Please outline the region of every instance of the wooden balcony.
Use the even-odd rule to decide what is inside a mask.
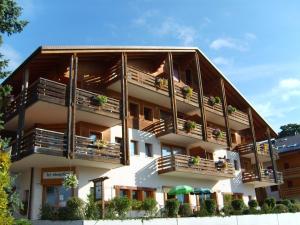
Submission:
[[[16,163],[30,160],[30,165],[32,166],[36,163],[44,163],[44,166],[51,166],[46,163],[55,162],[63,166],[68,161],[65,157],[66,145],[67,141],[64,133],[47,130],[43,129],[35,128],[23,136],[18,152],[15,140],[13,143],[12,156],[12,161],[16,161]],[[74,165],[88,165],[103,168],[113,168],[121,166],[121,156],[120,145],[115,143],[109,143],[101,148],[96,146],[93,140],[86,137],[76,136],[75,143],[74,159],[72,159],[70,163]],[[31,158],[37,158],[43,161],[35,161]]]
[[[262,162],[267,162],[271,160],[271,159],[269,151],[269,147],[268,143],[258,143],[257,146],[256,150],[258,154],[259,160]],[[235,149],[241,156],[254,159],[254,155],[255,151],[253,147],[253,144],[243,144],[235,146]],[[278,157],[278,155],[274,148],[273,154],[276,160]]]
[[[200,159],[199,164],[195,165],[191,163],[192,157],[187,155],[181,155],[177,154],[175,155],[165,156],[158,159],[157,158],[158,172],[159,175],[171,176],[197,179],[216,180],[234,178],[234,169],[231,163],[227,163],[226,167],[222,168],[218,168],[216,163],[212,160],[204,159]]]
[[[282,173],[277,171],[277,176],[278,180],[276,184],[275,182],[274,175],[270,170],[262,170],[261,173],[261,179],[260,181],[258,175],[254,172],[243,172],[242,175],[242,179],[244,183],[248,183],[256,185],[254,186],[256,187],[263,187],[281,184],[283,183],[283,178]]]
[[[283,171],[282,171],[284,179],[296,178],[300,177],[300,167],[295,167],[293,168],[283,169]]]
[[[24,97],[24,103],[26,108],[26,120],[34,117],[36,119],[33,123],[47,123],[48,118],[49,119],[53,118],[53,121],[49,121],[48,123],[62,123],[66,121],[66,85],[64,84],[42,78],[40,78],[28,88],[28,91]],[[94,123],[109,127],[120,123],[120,107],[119,100],[109,97],[107,99],[107,103],[101,106],[94,105],[91,97],[99,95],[99,94],[80,89],[77,89],[77,97],[76,101],[77,107],[77,111],[76,120]],[[6,126],[11,129],[15,128],[17,120],[21,98],[19,94],[12,102],[5,113]],[[51,118],[43,116],[41,115],[47,111],[47,115],[51,115]]]
[[[208,142],[212,143],[213,144],[222,147],[227,146],[227,134],[225,130],[215,127],[214,128],[209,126],[207,126],[207,134]],[[220,135],[216,134],[218,133],[219,130],[221,133]]]
[[[300,195],[300,187],[282,187],[281,185],[279,189],[280,197],[283,199],[295,197],[297,196],[298,198]]]
[[[184,113],[195,112],[195,110],[199,109],[198,93],[193,90],[191,95],[190,97],[186,97],[183,91],[183,87],[185,86],[180,86],[175,82],[174,88],[174,92],[176,97],[177,103],[177,110]]]

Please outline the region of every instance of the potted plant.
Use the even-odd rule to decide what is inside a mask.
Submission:
[[[208,101],[211,106],[215,106],[213,105],[221,103],[221,101],[220,97],[217,96],[213,97],[215,96],[210,96]]]
[[[197,167],[200,163],[200,159],[201,160],[199,156],[194,157],[190,158],[190,164],[192,165],[196,165]]]
[[[231,105],[228,105],[228,113],[231,114],[235,112],[236,112],[236,108]]]
[[[215,138],[219,138],[223,137],[223,132],[218,128],[217,128],[213,130],[212,133]]]
[[[184,127],[185,131],[188,133],[195,129],[196,127],[196,123],[193,121],[188,120],[188,121],[185,122]]]
[[[99,149],[107,147],[108,144],[105,140],[97,139],[94,143],[97,147]]]
[[[102,95],[98,95],[96,96],[92,96],[91,99],[91,103],[94,105],[98,106],[102,106],[106,104],[108,100],[107,96]]]
[[[188,85],[183,87],[182,88],[182,92],[184,96],[184,98],[190,98],[191,97],[193,93],[193,89],[189,86]]]
[[[164,78],[158,77],[156,77],[155,82],[156,87],[160,88],[160,89],[164,87],[167,87],[168,83],[168,80]]]
[[[66,189],[75,188],[78,186],[78,180],[76,175],[72,173],[69,173],[64,176],[63,185]]]

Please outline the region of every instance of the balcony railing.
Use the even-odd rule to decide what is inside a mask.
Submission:
[[[192,104],[197,107],[199,106],[198,98],[198,94],[194,91],[192,91],[192,95],[190,97],[186,97],[183,92],[183,87],[181,87],[177,85],[175,85],[174,90],[175,88],[175,92],[176,98],[180,100],[181,101],[186,102]]]
[[[208,140],[209,142],[224,146],[227,146],[227,134],[225,130],[219,128],[215,128],[208,126],[207,127],[207,134]]]
[[[208,110],[215,113],[220,115],[223,116],[223,108],[221,103],[217,103],[213,105],[211,105],[209,101],[209,97],[205,96],[204,97],[204,103],[206,110]]]
[[[190,130],[189,131],[187,127],[188,123],[193,122],[193,121],[186,120],[178,118],[177,121],[178,130],[180,133],[196,137],[197,138],[201,138],[202,140],[202,126],[200,124],[196,123],[195,124],[195,128]]]
[[[253,144],[240,144],[242,145],[237,145],[234,149],[240,153],[240,155],[245,155],[249,154],[254,153]],[[256,150],[259,155],[264,156],[270,156],[269,150],[269,146],[268,143],[257,143],[257,145]],[[273,153],[275,157],[278,155],[274,150]]]
[[[192,157],[187,155],[183,155],[178,154],[174,155],[166,156],[160,158],[157,160],[158,168],[158,173],[161,174],[167,173],[175,171],[180,172],[191,173],[206,176],[214,176],[228,178],[233,178],[234,176],[234,169],[231,163],[227,163],[223,168],[221,168],[217,166],[218,164],[212,160],[199,158],[200,159],[199,163],[195,164],[192,163]]]
[[[271,183],[275,183],[275,180],[273,171],[269,170],[263,170],[265,169],[261,170],[261,182]],[[242,179],[244,183],[259,181],[260,181],[258,176],[255,172],[251,171],[252,172],[243,172],[242,175]],[[283,177],[281,172],[277,171],[276,172],[278,181],[276,182],[279,184],[283,183]]]
[[[37,128],[24,135],[21,141],[18,152],[17,146],[14,144],[12,152],[12,160],[16,160],[24,157],[33,153],[39,153],[57,156],[64,156],[64,152],[66,151],[66,136],[64,133],[58,132]],[[116,143],[110,143],[106,144],[102,147],[98,147],[90,138],[80,136],[76,136],[75,141],[75,149],[74,154],[75,158],[80,159],[84,159],[96,161],[109,161],[113,163],[120,163],[121,156],[120,145]],[[15,141],[12,143],[17,143]]]
[[[242,123],[246,125],[249,125],[249,119],[247,114],[237,109],[236,110],[236,111],[231,113],[231,114],[228,115],[229,119],[233,120],[237,122]]]
[[[64,84],[42,78],[40,78],[32,84],[29,88],[23,99],[25,106],[27,106],[34,102],[38,100],[46,101],[52,103],[65,106],[66,98],[66,85]],[[107,101],[104,105],[100,106],[93,105],[92,98],[93,96],[97,96],[99,94],[80,89],[77,89],[77,97],[76,101],[78,109],[109,116],[119,120],[120,116],[119,100],[107,96]],[[7,121],[18,113],[19,106],[21,105],[21,95],[18,95],[11,103],[7,109],[5,117]]]

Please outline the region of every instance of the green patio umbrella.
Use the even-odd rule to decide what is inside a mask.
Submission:
[[[173,195],[188,194],[194,191],[195,190],[191,187],[186,185],[178,185],[180,186],[176,186],[170,189],[171,190],[167,193],[170,195]]]
[[[193,194],[198,195],[202,195],[211,194],[211,190],[207,188],[195,188],[193,192]]]

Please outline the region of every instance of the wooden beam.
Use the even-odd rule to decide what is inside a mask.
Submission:
[[[129,146],[128,127],[128,93],[127,74],[127,54],[123,52],[122,55],[122,60],[121,58],[122,64],[121,83],[121,90],[122,110],[121,114],[122,126],[122,140],[123,160],[123,164],[126,165],[130,165],[130,157]]]
[[[206,113],[204,107],[204,97],[203,90],[202,77],[200,63],[199,57],[197,52],[195,52],[195,58],[197,75],[198,85],[198,99],[200,112],[201,116],[202,132],[203,140],[206,141],[207,141],[207,130]]]
[[[223,109],[223,114],[225,122],[225,126],[227,135],[227,144],[229,148],[230,151],[232,146],[231,131],[229,126],[228,109],[226,95],[224,83],[224,81],[221,77],[220,82],[221,90],[222,98],[221,96]]]
[[[177,111],[176,100],[175,91],[173,74],[174,74],[173,64],[173,60],[172,53],[170,52],[168,52],[167,62],[169,74],[169,80],[168,84],[169,88],[169,93],[171,106],[172,112],[173,128],[173,132],[176,133],[178,132],[177,119]]]
[[[252,134],[253,148],[255,159],[255,163],[257,175],[260,181],[261,181],[261,173],[260,168],[258,155],[257,150],[256,136],[254,126],[252,114],[252,112],[251,108],[248,108],[248,115],[250,127],[251,133]]]
[[[17,134],[16,140],[17,140],[16,146],[17,150],[17,158],[19,158],[20,154],[22,140],[24,133],[25,122],[26,106],[26,102],[28,89],[29,79],[29,71],[30,70],[26,69],[23,75],[23,78],[21,90],[21,99],[18,111],[19,111],[18,123]]]
[[[31,167],[30,178],[30,184],[29,193],[27,207],[28,211],[27,209],[27,217],[29,220],[32,219],[32,210],[33,194],[34,178],[34,169],[35,168]]]
[[[69,83],[68,83],[66,91],[67,91],[66,95],[66,99],[65,101],[68,108],[67,111],[67,150],[65,155],[68,159],[69,158],[72,150],[72,99],[73,93],[72,95],[73,89],[73,72],[74,56],[72,55],[70,59],[69,74]]]
[[[272,166],[274,177],[275,183],[279,182],[278,181],[277,172],[277,166],[276,162],[274,158],[274,154],[271,140],[271,136],[269,127],[267,127],[266,131],[268,142],[269,153],[270,155]]]

